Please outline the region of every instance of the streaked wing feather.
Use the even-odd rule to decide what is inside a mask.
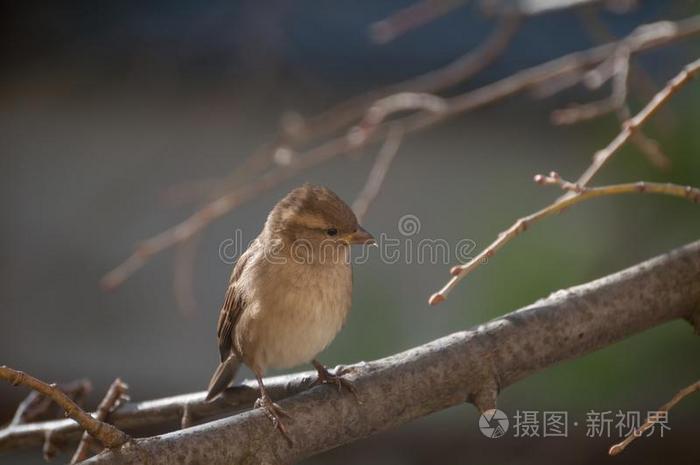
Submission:
[[[235,284],[243,272],[251,254],[252,245],[239,259],[234,267],[226,293],[223,305],[221,309],[217,325],[217,332],[221,362],[225,361],[231,353],[233,346],[233,336],[235,326],[245,306],[244,296],[241,295],[240,288]]]

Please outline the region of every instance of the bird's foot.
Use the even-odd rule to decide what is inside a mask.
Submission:
[[[291,448],[293,446],[293,442],[287,431],[281,417],[287,418],[291,418],[289,414],[277,404],[270,399],[267,395],[263,395],[255,401],[254,408],[261,408],[265,414],[270,420],[275,428],[282,434]]]
[[[354,384],[342,376],[352,371],[352,369],[344,367],[336,369],[335,373],[332,373],[320,363],[315,362],[314,365],[318,373],[318,378],[311,384],[314,386],[321,384],[332,384],[336,386],[339,392],[341,392],[343,388],[347,389],[355,398],[360,404],[361,402]]]

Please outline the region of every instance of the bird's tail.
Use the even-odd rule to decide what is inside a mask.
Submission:
[[[210,381],[208,388],[208,393],[206,397],[206,401],[210,401],[224,391],[233,380],[240,365],[240,362],[233,353],[228,358],[219,364]]]

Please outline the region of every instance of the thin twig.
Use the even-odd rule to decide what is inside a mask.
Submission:
[[[610,95],[604,99],[584,104],[576,104],[564,109],[555,110],[551,116],[552,122],[557,125],[569,125],[596,118],[618,110],[626,104],[627,94],[627,82],[629,70],[629,63],[630,53],[627,47],[622,46],[616,52],[613,58],[612,73],[612,91]]]
[[[189,403],[185,403],[182,408],[182,415],[180,421],[181,430],[193,426],[195,422],[195,416],[192,411],[192,409]]]
[[[561,179],[557,173],[553,172],[548,176],[539,175],[535,176],[535,182],[546,185],[557,185],[566,191],[572,194],[570,197],[562,198],[540,210],[517,220],[511,227],[499,234],[497,239],[493,242],[468,263],[451,268],[452,277],[444,287],[430,297],[429,304],[434,305],[444,301],[451,290],[468,274],[477,268],[506,244],[523,232],[531,225],[549,216],[566,211],[569,207],[592,198],[607,196],[637,193],[661,194],[685,198],[696,203],[700,203],[700,189],[668,183],[660,183],[640,182],[620,184],[590,188]]]
[[[494,62],[506,49],[519,29],[522,20],[519,14],[505,13],[500,16],[496,25],[490,35],[474,49],[465,54],[443,67],[389,86],[358,95],[336,105],[318,115],[304,120],[299,124],[294,125],[296,131],[287,134],[297,143],[307,142],[311,139],[323,138],[352,123],[362,116],[373,102],[393,94],[405,92],[434,94],[466,81]]]
[[[395,126],[390,132],[380,150],[371,169],[364,186],[353,203],[352,208],[360,224],[365,216],[371,204],[378,194],[387,173],[400,147],[403,136],[403,131],[399,126]]]
[[[109,388],[105,396],[98,406],[95,416],[96,420],[102,422],[106,421],[110,413],[116,409],[123,401],[128,400],[127,393],[128,387],[121,379],[117,378],[113,382]],[[84,432],[80,442],[69,464],[75,464],[87,458],[90,450],[93,438],[87,431]]]
[[[686,65],[680,73],[670,80],[664,88],[654,96],[648,104],[635,116],[624,123],[622,130],[607,146],[595,154],[592,163],[577,180],[577,184],[585,186],[615,153],[624,145],[641,126],[645,123],[685,84],[694,77],[700,70],[700,58]]]
[[[44,437],[42,448],[42,455],[45,461],[48,462],[54,459],[61,451],[60,447],[57,445],[57,441],[55,441],[54,435],[52,431],[47,431]]]
[[[580,13],[580,17],[585,28],[594,41],[599,44],[611,42],[619,39],[599,16],[599,9],[588,6],[578,10]],[[631,60],[630,65],[630,72],[636,76],[634,80],[630,82],[630,88],[635,87],[637,93],[640,93],[645,100],[652,98],[658,90],[658,86],[654,80],[645,69]],[[670,114],[667,110],[664,116],[665,121],[669,119]]]
[[[114,289],[141,267],[154,255],[168,248],[187,240],[200,231],[213,221],[247,201],[310,168],[329,160],[339,154],[351,151],[352,147],[347,137],[343,137],[310,151],[304,157],[295,157],[291,164],[282,166],[277,166],[255,181],[232,191],[212,201],[196,212],[183,222],[168,229],[140,244],[129,258],[106,275],[101,281],[101,286],[107,290]]]
[[[59,415],[54,415],[49,411],[51,407],[55,405],[49,397],[47,397],[36,391],[32,391],[19,405],[10,423],[10,426],[57,417]],[[82,379],[63,384],[59,383],[56,387],[81,406],[85,398],[92,390],[92,386],[89,380]]]
[[[380,99],[370,106],[365,115],[358,125],[350,129],[348,133],[348,137],[351,143],[358,146],[363,145],[383,123],[389,119],[393,114],[410,111],[423,111],[434,114],[439,114],[447,111],[447,103],[444,99],[434,95],[423,93],[403,92]]]
[[[629,107],[626,102],[630,87],[635,84],[637,88],[650,98],[657,92],[653,81],[642,67],[634,65],[630,56],[628,56],[624,71],[624,76],[613,77],[613,87],[618,84],[620,91],[624,96],[621,106],[615,111],[621,124],[632,116]],[[657,142],[645,135],[641,130],[632,136],[632,141],[654,166],[663,170],[669,169],[670,159],[661,149]],[[595,40],[602,43],[608,42],[617,38],[598,17],[597,11],[589,7],[580,10],[580,16],[586,28]],[[603,64],[597,68],[587,73],[587,77],[594,79],[585,79],[591,88],[601,85],[606,77],[600,70]],[[626,75],[631,73],[635,74],[635,79],[628,83]],[[610,71],[614,71],[614,66],[606,66]]]
[[[633,441],[660,420],[660,413],[666,413],[669,411],[678,403],[683,399],[693,393],[700,391],[700,381],[696,381],[696,382],[682,389],[667,403],[662,406],[653,414],[649,416],[643,425],[636,429],[622,441],[610,447],[608,454],[614,456],[620,453]]]
[[[195,267],[198,247],[201,240],[201,234],[195,234],[189,239],[181,243],[176,246],[173,269],[173,287],[176,305],[183,316],[190,317],[197,313],[198,307],[195,295]]]
[[[327,161],[338,155],[359,149],[357,144],[351,143],[347,134],[327,141],[300,154],[294,154],[289,165],[275,165],[263,175],[255,180],[232,189],[205,205],[184,221],[145,241],[137,247],[133,254],[104,277],[100,284],[106,289],[114,289],[145,264],[154,255],[186,240],[216,219],[263,192],[311,167]],[[446,99],[447,111],[436,113],[423,112],[413,113],[394,121],[401,123],[405,133],[415,132],[435,125],[451,117],[489,105],[548,82],[552,82],[575,71],[585,70],[603,61],[619,47],[619,41],[580,52],[576,52],[519,72],[475,90]],[[665,21],[639,27],[624,40],[632,53],[643,51],[700,33],[700,15],[674,23]],[[392,121],[386,121],[378,126],[363,142],[363,146],[385,139]],[[342,112],[339,107],[334,114],[334,118],[326,118],[334,124],[343,119]]]
[[[614,112],[623,125],[631,116],[627,103],[628,89],[628,80],[630,64],[630,53],[627,47],[623,45],[618,50],[612,59],[612,66],[609,66],[612,80],[612,91],[610,96],[604,99],[584,104],[576,104],[564,109],[554,111],[551,117],[554,124],[561,125],[569,125],[596,118]],[[647,158],[650,162],[659,168],[663,169],[667,168],[670,162],[668,157],[662,151],[658,143],[648,137],[639,129],[631,136],[631,140]],[[598,67],[603,67],[607,61]]]
[[[520,26],[520,15],[510,12],[502,12],[492,33],[475,49],[463,55],[444,67],[377,90],[373,90],[351,98],[312,118],[305,118],[296,113],[288,113],[283,118],[280,132],[243,162],[246,177],[238,176],[237,171],[226,179],[207,180],[202,183],[195,183],[169,190],[166,197],[171,202],[181,202],[194,196],[206,197],[206,193],[213,193],[215,197],[223,195],[243,179],[250,178],[262,172],[271,165],[277,154],[293,154],[293,146],[299,146],[327,136],[352,123],[366,113],[367,108],[375,102],[391,95],[406,92],[411,93],[433,93],[450,87],[465,81],[492,63],[508,46]]]
[[[58,389],[55,384],[50,385],[21,371],[14,370],[6,366],[0,366],[0,378],[7,380],[16,386],[21,384],[37,391],[55,401],[59,406],[63,408],[67,415],[74,420],[86,431],[101,442],[106,448],[115,448],[120,446],[127,442],[130,438],[128,435],[113,426],[96,419],[84,411],[71,399],[64,393]]]
[[[423,0],[410,5],[394,13],[382,20],[373,23],[370,27],[370,36],[375,43],[380,44],[385,44],[410,31],[431,22],[456,8],[466,4],[468,0],[444,0],[440,1],[430,0]]]

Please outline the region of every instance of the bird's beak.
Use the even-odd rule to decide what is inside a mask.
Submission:
[[[349,244],[354,245],[376,245],[376,240],[371,234],[361,227],[359,227],[356,231],[352,233],[347,235],[345,239]]]

